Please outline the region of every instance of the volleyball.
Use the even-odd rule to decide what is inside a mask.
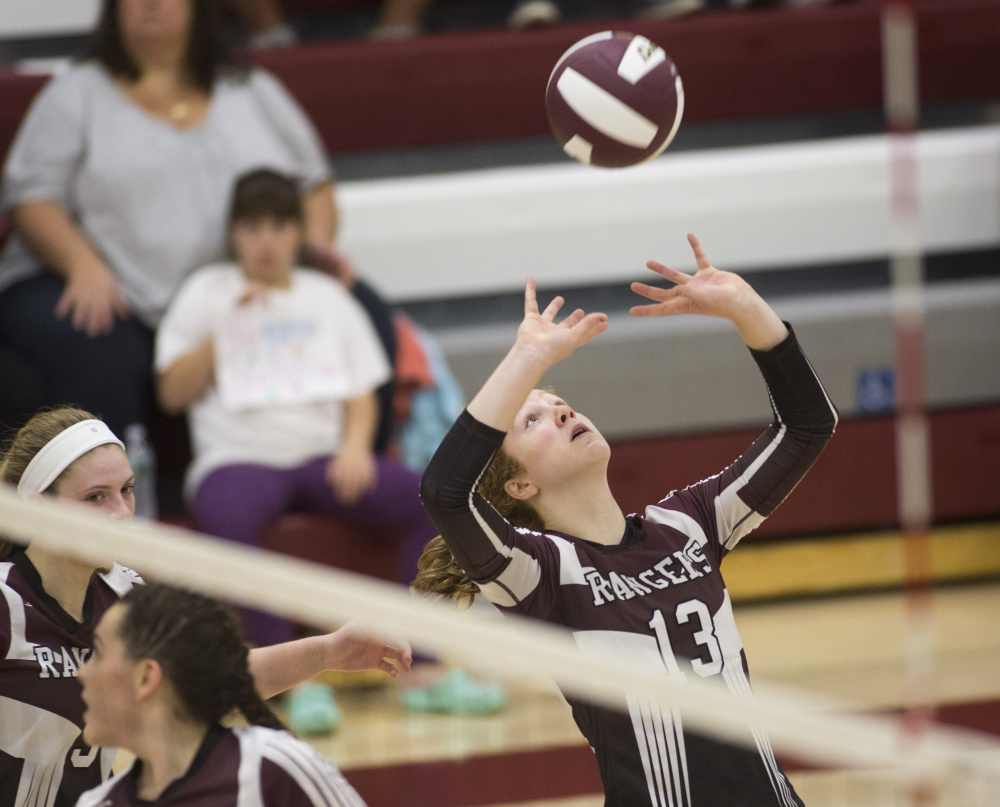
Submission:
[[[547,115],[552,132],[567,154],[582,163],[607,168],[621,168],[644,162],[658,156],[672,141],[680,124],[684,106],[683,86],[677,68],[665,51],[645,37],[622,32],[604,31],[579,40],[561,56],[550,75],[545,96]]]

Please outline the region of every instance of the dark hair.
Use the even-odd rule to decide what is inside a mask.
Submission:
[[[204,92],[210,93],[217,78],[226,73],[244,77],[249,71],[248,66],[235,56],[226,34],[219,0],[189,0],[192,4],[192,20],[185,62],[185,68],[191,81]],[[129,54],[122,36],[119,14],[121,0],[104,0],[102,10],[85,57],[99,61],[113,76],[136,80],[141,77],[139,68]]]
[[[412,590],[438,597],[450,598],[462,603],[471,603],[479,592],[478,586],[468,578],[456,562],[442,537],[438,535],[427,544],[418,562],[418,573],[411,585]],[[537,512],[528,502],[513,498],[506,490],[506,483],[523,473],[523,466],[501,446],[479,483],[478,492],[492,504],[494,508],[514,526],[540,531],[546,526]]]
[[[118,632],[129,657],[135,661],[150,659],[157,661],[183,705],[192,717],[210,725],[237,708],[251,724],[280,729],[285,727],[258,694],[248,666],[248,651],[238,618],[231,608],[200,594],[163,584],[152,583],[135,586],[121,601],[127,608],[119,624]]]
[[[75,407],[63,407],[40,412],[31,417],[27,422],[15,435],[0,464],[0,482],[16,487],[31,461],[45,445],[69,427],[86,420],[96,419],[94,415]],[[8,558],[13,551],[14,545],[0,537],[0,561]],[[72,464],[54,480],[48,489],[57,492],[59,486]]]
[[[258,168],[243,174],[235,182],[230,206],[228,223],[229,227],[241,220],[271,217],[281,221],[294,220],[300,224],[304,224],[304,210],[301,196],[296,180],[292,177],[267,168]]]

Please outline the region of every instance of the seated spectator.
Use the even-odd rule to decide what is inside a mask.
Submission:
[[[47,404],[72,403],[102,415],[116,433],[124,434],[128,425],[145,421],[151,382],[153,332],[170,298],[192,270],[226,257],[225,217],[234,178],[262,164],[300,177],[305,209],[305,239],[317,253],[329,253],[338,228],[332,181],[323,146],[309,120],[281,84],[268,72],[239,63],[226,44],[218,0],[104,0],[88,56],[51,81],[35,100],[10,151],[0,186],[0,212],[8,212],[15,231],[0,253],[0,344],[34,369],[43,382]]]
[[[355,525],[397,528],[404,536],[403,566],[399,571],[400,583],[412,581],[423,545],[435,532],[417,497],[419,474],[373,452],[379,407],[373,391],[388,377],[391,369],[366,314],[338,282],[318,272],[296,267],[295,261],[304,233],[304,210],[294,180],[263,168],[243,176],[235,186],[228,228],[238,263],[219,263],[201,269],[185,282],[160,326],[156,346],[159,400],[166,411],[189,413],[194,455],[185,486],[201,530],[232,540],[257,546],[264,524],[285,512],[298,511],[326,512]],[[260,646],[287,640],[292,635],[289,623],[266,614],[247,616],[248,636]]]
[[[397,39],[416,35],[423,29],[425,17],[434,0],[384,0],[380,8],[378,23],[372,32],[372,37],[380,39]],[[724,0],[619,0],[607,3],[606,13],[611,16],[626,16],[630,14],[661,18],[679,16],[706,8],[710,3],[725,4]],[[518,0],[512,3],[507,18],[507,27],[520,30],[546,27],[557,23],[562,19],[564,7],[572,6],[572,2],[552,0]]]

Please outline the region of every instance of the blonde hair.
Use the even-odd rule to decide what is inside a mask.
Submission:
[[[47,444],[66,429],[85,420],[96,419],[94,415],[74,407],[62,407],[37,413],[16,433],[0,464],[0,482],[8,484],[16,487],[32,459]],[[13,550],[13,544],[0,537],[0,561],[8,558]],[[59,485],[72,466],[72,464],[50,484],[49,490],[57,492]]]
[[[438,598],[452,599],[461,604],[470,605],[479,591],[479,587],[469,579],[458,565],[441,536],[437,536],[428,543],[418,562],[418,573],[411,585],[411,590]],[[524,473],[524,467],[501,446],[485,473],[478,487],[478,492],[502,515],[514,526],[541,531],[545,525],[538,513],[529,503],[514,498],[506,491],[506,483]]]

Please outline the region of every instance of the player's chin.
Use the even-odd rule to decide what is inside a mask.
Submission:
[[[91,746],[101,746],[106,744],[101,741],[101,734],[96,722],[88,709],[85,709],[83,717],[84,721],[84,728],[81,736],[86,743]]]
[[[583,436],[579,439],[585,443],[586,455],[590,458],[597,460],[607,460],[610,456],[611,451],[610,445],[602,435],[596,431],[592,431]]]

